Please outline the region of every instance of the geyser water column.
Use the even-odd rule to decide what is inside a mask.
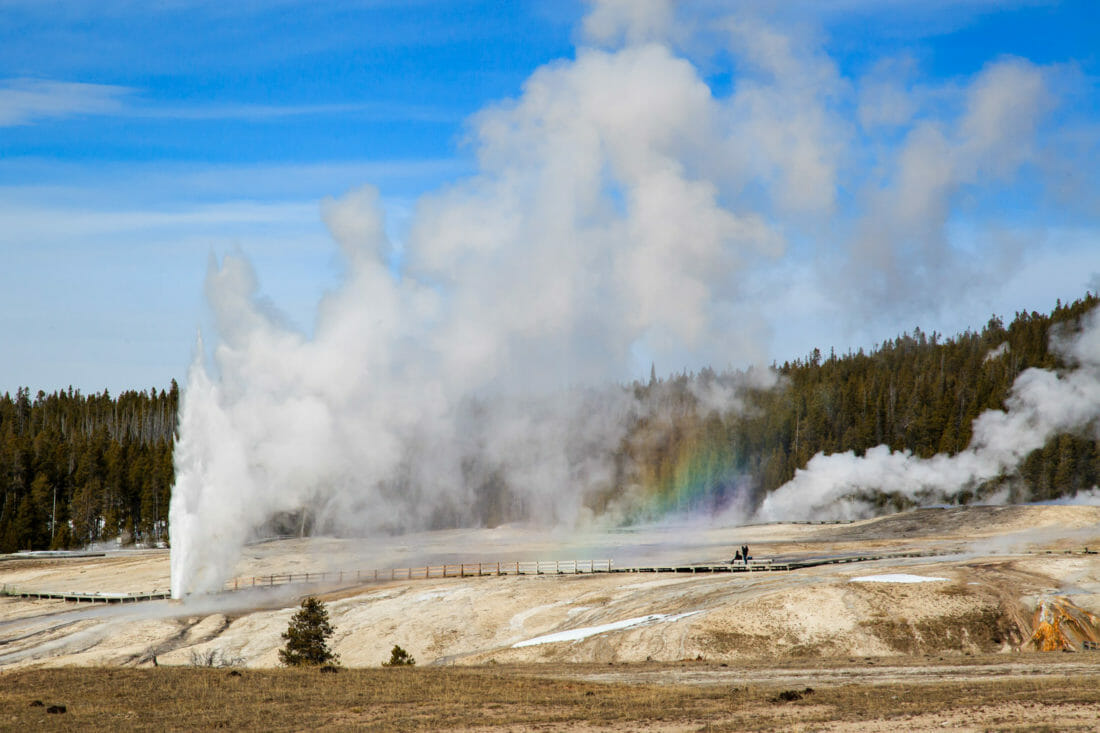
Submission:
[[[190,371],[180,408],[179,437],[175,447],[176,482],[172,494],[169,516],[171,545],[170,567],[172,597],[178,599],[193,593],[216,591],[231,573],[237,560],[244,521],[242,503],[255,494],[250,489],[252,479],[247,464],[239,433],[235,431],[219,403],[217,386],[210,381],[203,365],[203,346],[200,338],[197,348],[198,355]]]

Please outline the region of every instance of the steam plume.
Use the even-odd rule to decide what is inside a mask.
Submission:
[[[761,520],[859,518],[872,515],[875,509],[870,496],[875,493],[895,493],[921,503],[950,501],[954,495],[1012,471],[1032,451],[1043,447],[1054,435],[1095,431],[1100,414],[1100,310],[1093,310],[1082,320],[1082,330],[1070,339],[1055,340],[1055,346],[1074,368],[1063,374],[1032,367],[1018,376],[1006,400],[1006,410],[988,410],[975,419],[970,446],[954,456],[940,454],[924,460],[906,451],[892,451],[884,444],[869,450],[860,458],[851,451],[834,455],[817,454],[792,480],[769,495],[757,512]]]
[[[689,4],[598,1],[584,27],[593,46],[533,72],[517,99],[490,106],[470,121],[480,172],[419,200],[397,273],[376,190],[367,186],[324,204],[322,215],[347,264],[346,280],[320,303],[312,339],[286,326],[261,297],[249,263],[235,256],[212,264],[206,284],[219,338],[209,366],[200,347],[184,393],[171,514],[173,595],[214,589],[228,575],[248,535],[287,515],[324,531],[359,533],[450,525],[500,517],[567,525],[587,521],[593,498],[614,482],[612,455],[643,406],[623,390],[592,388],[643,375],[652,362],[677,368],[766,362],[770,327],[752,298],[753,278],[788,252],[788,232],[819,234],[836,211],[839,187],[866,191],[867,214],[858,213],[855,233],[822,244],[842,253],[851,292],[908,291],[891,277],[910,270],[922,275],[911,291],[930,292],[939,270],[964,264],[943,233],[953,191],[976,182],[984,165],[1007,177],[1030,157],[1000,155],[1003,150],[1031,151],[1043,110],[1013,126],[996,125],[1007,98],[1040,98],[1049,72],[1022,61],[994,62],[969,86],[941,90],[941,97],[957,96],[961,115],[911,107],[865,118],[890,121],[874,164],[849,153],[854,140],[879,133],[852,120],[853,88],[821,48],[789,37],[756,17],[730,18],[717,25],[741,71],[728,95],[715,94],[689,56],[672,51],[690,45],[690,33],[679,15]],[[882,212],[904,214],[905,236],[894,250]],[[613,513],[631,508],[630,486],[602,506]],[[911,133],[899,154],[891,143],[908,124]],[[857,160],[874,174],[845,169],[844,161]],[[721,391],[700,398],[711,407]]]
[[[487,110],[477,119],[483,174],[422,201],[407,247],[407,272],[394,278],[376,193],[367,187],[326,205],[325,218],[348,263],[348,280],[321,304],[314,338],[308,341],[265,311],[248,263],[232,256],[211,270],[207,288],[222,340],[215,352],[219,381],[211,380],[199,354],[184,399],[172,514],[173,592],[177,595],[212,588],[227,574],[245,537],[272,516],[306,507],[333,532],[398,529],[471,519],[477,485],[498,480],[510,487],[514,513],[549,524],[584,520],[584,496],[609,482],[607,455],[619,445],[632,405],[625,393],[568,389],[629,376],[639,353],[658,359],[674,353],[702,363],[731,352],[762,356],[757,345],[718,337],[732,332],[742,262],[780,251],[780,239],[759,216],[726,210],[686,149],[714,115],[714,102],[690,65],[661,46],[649,45],[613,53],[586,51],[572,64],[542,69],[533,76],[519,102]]]

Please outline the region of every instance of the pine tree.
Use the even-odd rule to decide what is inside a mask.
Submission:
[[[286,632],[281,635],[286,642],[285,647],[279,651],[280,661],[287,666],[317,666],[338,662],[338,657],[329,649],[328,640],[334,633],[334,629],[330,623],[327,610],[322,602],[313,597],[309,597],[302,601],[300,610],[293,616]]]
[[[383,667],[390,667],[413,666],[417,663],[415,660],[408,652],[398,645],[395,645],[392,649],[389,661],[381,663]]]

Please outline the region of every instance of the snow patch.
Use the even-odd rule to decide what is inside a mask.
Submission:
[[[662,614],[654,614],[596,626],[584,627],[537,637],[513,644],[511,648],[518,648],[562,641],[576,641],[607,632],[643,626],[659,622],[673,622],[702,612],[700,611],[692,611],[674,615]]]
[[[849,582],[899,583],[916,583],[946,581],[950,579],[942,577],[922,576],[900,573],[898,574],[887,574],[862,576],[851,578]]]

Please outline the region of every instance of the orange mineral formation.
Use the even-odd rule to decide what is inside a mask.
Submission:
[[[1033,633],[1027,645],[1039,651],[1076,651],[1083,648],[1083,642],[1094,644],[1100,640],[1100,618],[1093,614],[1079,607],[1063,596],[1041,599],[1033,617]]]

